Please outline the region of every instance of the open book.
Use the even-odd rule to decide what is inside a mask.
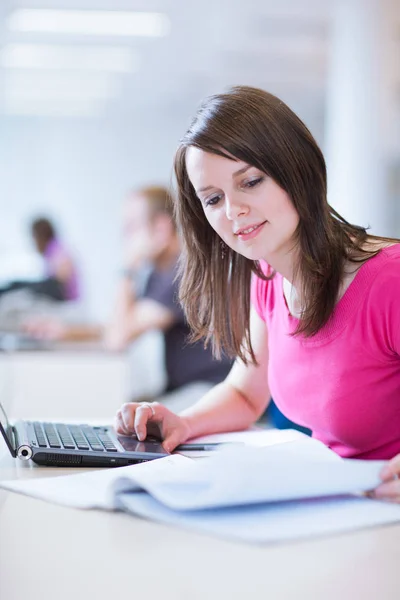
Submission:
[[[123,510],[149,518],[211,533],[215,535],[256,542],[271,541],[344,531],[355,528],[400,520],[400,507],[363,497],[359,493],[371,489],[379,484],[379,472],[383,465],[382,461],[343,460],[317,441],[300,435],[289,441],[272,445],[260,445],[260,432],[254,432],[253,437],[259,441],[256,446],[245,443],[224,447],[206,458],[194,460],[178,454],[134,466],[49,478],[1,482],[1,487],[77,508],[99,508],[109,510]],[[225,441],[241,441],[239,434],[224,437]],[[264,435],[265,440],[274,433],[266,431]]]

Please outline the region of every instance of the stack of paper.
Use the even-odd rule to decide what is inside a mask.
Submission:
[[[382,461],[343,460],[320,443],[304,436],[275,445],[235,445],[225,448],[202,460],[195,461],[179,454],[149,462],[122,468],[98,471],[54,478],[1,482],[2,487],[51,501],[79,508],[96,508],[124,510],[148,518],[205,532],[227,538],[257,542],[277,541],[338,532],[400,520],[400,506],[363,497],[358,493],[378,486]]]

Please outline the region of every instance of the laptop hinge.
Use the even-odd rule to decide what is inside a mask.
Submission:
[[[32,457],[32,450],[29,439],[27,434],[26,423],[22,421],[17,421],[13,427],[15,443],[15,451],[17,457],[23,460],[27,460]]]
[[[17,456],[16,449],[16,445],[15,432],[13,427],[9,424],[4,428],[1,422],[0,423],[0,432],[2,435],[11,454],[14,458]]]

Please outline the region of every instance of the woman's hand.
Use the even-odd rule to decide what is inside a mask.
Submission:
[[[386,464],[379,474],[383,482],[373,492],[373,497],[378,499],[391,500],[389,501],[400,503],[400,454],[398,454]]]
[[[130,435],[135,434],[141,442],[146,439],[147,434],[159,437],[163,440],[163,446],[166,451],[171,452],[180,444],[190,438],[190,427],[184,418],[177,415],[164,406],[157,402],[147,403],[149,402],[134,403],[125,403],[117,412],[114,425],[117,433],[124,435]]]

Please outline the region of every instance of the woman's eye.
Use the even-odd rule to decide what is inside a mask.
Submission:
[[[256,187],[257,185],[263,181],[263,177],[257,177],[259,178],[252,179],[244,183],[245,187],[250,188]]]
[[[220,195],[215,195],[217,196],[214,196],[205,200],[205,206],[212,206],[216,205],[219,201],[221,197]]]

